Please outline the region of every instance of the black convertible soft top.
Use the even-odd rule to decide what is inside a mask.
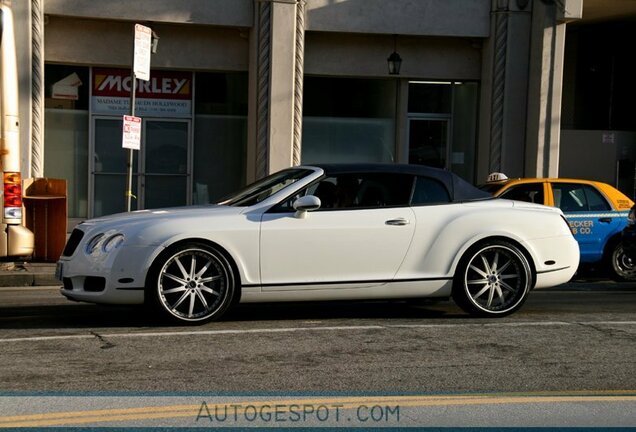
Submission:
[[[374,173],[388,173],[403,174],[433,178],[443,183],[449,192],[453,202],[458,202],[475,200],[492,199],[492,195],[479,189],[455,174],[445,170],[433,167],[420,165],[400,164],[358,163],[351,163],[349,164],[308,164],[308,166],[314,166],[323,169],[328,176],[335,176],[342,174],[369,172]]]

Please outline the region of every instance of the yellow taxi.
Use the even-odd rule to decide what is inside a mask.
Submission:
[[[510,179],[501,173],[491,173],[488,178],[488,182],[479,188],[501,198],[537,203],[561,208],[579,245],[581,254],[581,264],[604,263],[618,280],[633,279],[636,275],[636,266],[624,253],[620,235],[628,222],[628,214],[634,202],[618,190],[608,184],[596,181],[564,178],[526,178]]]

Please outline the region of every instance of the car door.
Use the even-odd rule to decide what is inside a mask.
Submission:
[[[261,223],[261,279],[264,290],[309,289],[341,283],[380,284],[393,279],[406,254],[415,230],[415,217],[408,204],[413,183],[413,177],[399,174],[391,175],[366,174],[362,173],[325,178],[318,184],[313,185],[301,194],[314,194],[321,198],[322,204],[320,209],[308,213],[304,219],[296,217],[291,207],[294,197],[263,215]],[[328,182],[332,187],[323,187]]]
[[[572,229],[573,234],[579,244],[581,255],[581,262],[597,262],[603,257],[603,252],[608,239],[621,228],[621,220],[624,216],[612,211],[612,207],[602,193],[592,186],[584,183],[554,182],[551,183],[554,205],[562,210]]]

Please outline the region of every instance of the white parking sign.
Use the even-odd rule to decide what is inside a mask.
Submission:
[[[151,46],[152,30],[148,27],[136,23],[135,28],[134,53],[133,69],[136,77],[139,79],[146,81],[150,79],[150,66]]]
[[[141,132],[141,117],[132,116],[124,115],[123,118],[123,124],[122,147],[131,149],[136,150],[140,150]]]

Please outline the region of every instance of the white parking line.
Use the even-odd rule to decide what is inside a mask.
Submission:
[[[204,336],[225,335],[256,334],[331,331],[356,331],[402,329],[451,328],[480,327],[532,327],[590,325],[617,326],[636,326],[636,321],[601,321],[569,322],[551,321],[549,322],[492,323],[435,324],[406,324],[384,325],[350,326],[299,327],[279,328],[239,329],[185,331],[153,332],[107,333],[76,334],[70,335],[42,336],[7,338],[0,338],[0,343],[21,342],[32,342],[62,340],[105,338],[137,338],[160,337]]]

